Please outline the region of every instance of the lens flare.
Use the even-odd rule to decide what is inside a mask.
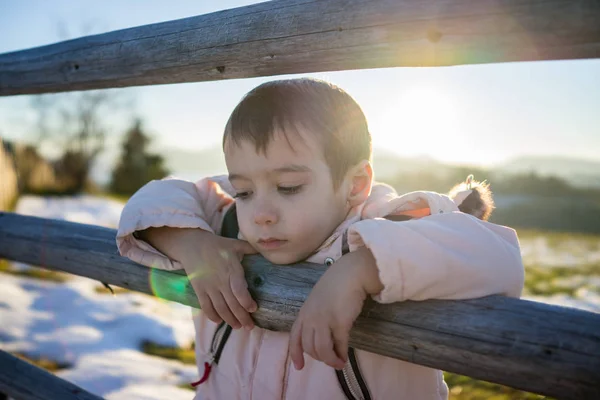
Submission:
[[[154,267],[150,269],[149,278],[149,284],[153,295],[161,299],[165,299],[182,298],[186,291],[187,286],[189,285],[187,275],[177,276],[170,275],[166,276],[164,271]]]

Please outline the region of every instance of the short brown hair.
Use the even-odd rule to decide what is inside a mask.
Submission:
[[[223,147],[230,138],[236,144],[248,139],[255,144],[257,152],[265,152],[277,129],[282,129],[286,136],[291,134],[294,127],[302,127],[316,135],[323,145],[324,157],[331,171],[333,183],[336,188],[341,184],[348,170],[361,161],[371,159],[371,138],[365,116],[357,102],[346,92],[333,84],[320,80],[308,78],[271,81],[260,85],[246,94],[233,111],[227,123],[223,138]]]

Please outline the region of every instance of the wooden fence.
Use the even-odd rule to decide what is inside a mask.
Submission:
[[[295,73],[403,66],[437,66],[494,62],[600,58],[600,2],[588,0],[427,0],[419,1],[397,0],[280,0],[194,17],[80,38],[47,46],[0,55],[0,96],[265,76]],[[582,311],[499,296],[467,301],[430,301],[383,305],[368,301],[351,334],[351,344],[357,348],[542,394],[565,399],[600,398],[600,315]],[[99,227],[0,212],[0,257],[64,271],[153,295],[150,279],[164,298],[197,307],[197,300],[184,274],[145,268],[119,256],[114,241],[116,231]],[[259,327],[276,330],[288,330],[306,296],[323,271],[317,266],[304,263],[291,268],[277,268],[258,256],[245,258],[249,286],[261,309],[253,315]],[[8,374],[9,365],[23,365],[4,354],[0,354],[0,390],[20,399],[44,399],[44,387],[38,394],[18,379],[34,374],[35,368],[24,374]],[[95,398],[77,388],[69,388],[76,398]],[[44,374],[45,385],[53,384]]]
[[[436,300],[384,305],[369,301],[352,330],[351,346],[412,362],[559,398],[585,399],[600,395],[600,315],[579,310],[516,299],[496,296],[468,301],[446,301]],[[184,273],[148,269],[118,255],[115,240],[116,231],[101,227],[0,212],[0,257],[83,276],[152,295],[159,292],[163,298],[198,308],[197,299]],[[289,268],[278,268],[257,255],[244,259],[250,291],[261,307],[253,316],[258,326],[269,329],[289,331],[299,309],[323,271],[321,266],[305,263]]]
[[[26,94],[254,77],[296,73],[404,66],[439,66],[496,62],[596,58],[600,57],[600,4],[591,0],[279,0],[183,19],[90,36],[42,47],[0,55],[0,95]]]
[[[0,399],[5,400],[2,393],[5,393],[17,400],[102,400],[101,397],[94,395],[71,383],[59,378],[52,374],[5,352],[0,351]]]

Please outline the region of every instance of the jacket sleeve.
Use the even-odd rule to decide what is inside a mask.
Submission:
[[[366,246],[373,253],[384,290],[373,297],[377,302],[386,303],[408,300],[445,299],[471,299],[496,294],[519,297],[524,286],[524,271],[516,232],[512,229],[483,221],[461,212],[452,212],[433,215],[419,219],[401,222],[396,222],[379,218],[359,221],[349,228],[348,237],[351,252],[361,246]]]
[[[230,194],[227,186],[228,182],[221,177],[203,179],[196,183],[175,179],[170,179],[151,181],[136,192],[125,205],[120,218],[116,240],[119,252],[123,256],[127,257],[136,262],[148,266],[167,270],[182,269],[181,265],[160,252],[149,244],[135,237],[135,232],[152,227],[199,228],[215,233],[219,233],[224,214],[234,201]]]

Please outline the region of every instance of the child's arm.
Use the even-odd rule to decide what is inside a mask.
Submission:
[[[348,238],[351,251],[365,245],[374,256],[378,274],[384,289],[373,298],[383,303],[407,300],[446,299],[467,299],[499,294],[515,297],[520,296],[524,282],[524,271],[516,232],[512,229],[486,222],[459,212],[439,214],[412,221],[396,222],[382,219],[364,220],[353,225],[349,230]]]
[[[152,227],[197,228],[219,234],[220,224],[227,209],[233,202],[232,197],[222,189],[215,180],[206,178],[196,183],[174,179],[151,181],[136,192],[129,200],[123,210],[120,218],[116,240],[120,254],[144,265],[167,270],[182,269],[181,265],[144,241],[138,239],[140,232]]]
[[[330,267],[326,271],[317,282],[301,309],[292,327],[290,337],[290,356],[296,369],[302,369],[304,365],[303,353],[309,354],[312,358],[319,360],[336,369],[342,369],[347,362],[349,334],[351,327],[363,308],[363,304],[367,295],[379,293],[383,288],[378,276],[374,258],[371,252],[367,248],[363,247],[343,256]]]
[[[519,297],[523,287],[524,273],[517,236],[514,230],[482,221],[472,216],[458,212],[452,212],[410,221],[398,222],[383,219],[363,220],[350,227],[348,236],[351,252],[343,256],[327,270],[312,290],[292,328],[290,342],[291,357],[297,370],[304,366],[303,352],[335,368],[342,368],[347,359],[349,331],[360,312],[366,295],[371,295],[378,301],[384,303],[407,300],[446,299],[466,299],[498,294]]]
[[[219,232],[224,213],[233,200],[216,182],[209,178],[195,184],[186,181],[174,180],[153,181],[141,188],[127,203],[121,216],[117,238],[117,244],[121,254],[141,264],[164,269],[184,269],[189,277],[201,307],[209,319],[215,322],[224,320],[234,328],[245,326],[250,328],[254,325],[248,313],[256,310],[256,304],[250,296],[240,261],[245,254],[256,253],[247,242],[217,236],[212,232]]]

